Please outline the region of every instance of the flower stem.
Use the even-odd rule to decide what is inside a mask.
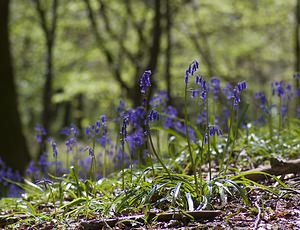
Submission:
[[[187,109],[187,84],[185,84],[185,104],[184,108],[185,124],[186,138],[188,146],[188,148],[190,159],[192,165],[192,169],[194,177],[195,184],[196,188],[196,193],[199,198],[199,187],[197,177],[196,169],[193,155],[191,147],[191,145],[188,132],[188,126]]]

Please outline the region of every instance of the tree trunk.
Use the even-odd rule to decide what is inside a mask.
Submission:
[[[154,91],[156,90],[157,86],[157,82],[155,79],[155,75],[157,67],[158,59],[160,51],[161,30],[161,23],[160,0],[155,0],[155,4],[154,8],[155,14],[153,19],[152,36],[152,44],[149,51],[150,55],[150,58],[148,66],[152,73],[152,77],[151,82],[152,86],[150,87],[148,99],[150,99]]]
[[[79,93],[76,97],[77,102],[76,111],[75,119],[76,125],[79,130],[82,130],[82,121],[84,117],[83,118],[84,108],[84,95],[81,93]]]
[[[171,58],[172,36],[171,30],[172,26],[172,13],[170,7],[170,0],[166,0],[166,36],[167,44],[165,58],[165,73],[166,83],[167,93],[169,100],[168,102],[171,106],[173,102],[171,90],[171,71],[170,73],[171,67]]]
[[[19,171],[22,174],[24,174],[26,167],[30,160],[30,157],[24,136],[22,132],[22,126],[18,110],[17,95],[15,83],[11,58],[8,27],[9,15],[9,0],[1,0],[0,3],[0,74],[0,105],[1,109],[0,116],[0,156],[8,166],[15,170]]]
[[[42,124],[47,133],[51,133],[51,120],[53,116],[53,107],[51,99],[53,92],[52,81],[53,83],[53,50],[55,41],[55,37],[57,21],[57,12],[58,2],[57,0],[53,0],[51,11],[51,19],[50,23],[47,23],[47,9],[43,8],[40,0],[32,0],[35,5],[36,10],[39,16],[41,28],[44,34],[46,47],[46,56],[45,60],[46,64],[45,71],[45,81],[43,90],[42,105],[43,109],[42,110]],[[39,157],[46,151],[45,136],[43,136],[39,151]]]
[[[298,73],[300,72],[300,38],[299,34],[300,18],[300,0],[296,0],[297,2],[296,1],[295,19],[295,72]],[[296,88],[299,88],[300,84],[299,85],[300,81],[298,78],[298,80],[294,80],[296,81],[295,84]],[[299,106],[299,101],[298,104]]]

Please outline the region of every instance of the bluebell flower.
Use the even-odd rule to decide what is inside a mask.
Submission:
[[[206,132],[204,136],[204,143],[207,144],[208,136],[208,135],[211,136],[216,136],[214,135],[220,136],[222,135],[222,131],[214,125],[210,126],[209,126],[207,131]]]
[[[30,177],[31,179],[35,181],[36,180],[38,179],[40,172],[40,170],[36,167],[35,166],[34,162],[32,159],[26,169],[25,173],[26,177]]]
[[[176,108],[172,107],[173,106],[168,106],[167,108],[163,110],[163,114],[164,114],[166,115],[162,115],[162,119],[164,123],[164,128],[171,128],[173,126],[173,122],[174,118],[178,117],[177,116],[177,112]]]
[[[126,107],[125,102],[123,99],[120,99],[119,103],[116,109],[117,113],[119,117],[122,117],[125,110],[125,105]]]
[[[130,152],[134,153],[136,148],[138,148],[143,145],[145,141],[145,137],[146,135],[143,129],[141,128],[134,131],[127,135],[127,136],[126,140],[129,146],[130,150]]]
[[[243,90],[244,91],[247,87],[246,82],[244,81],[240,82],[238,82],[236,86],[233,90],[233,97],[234,103],[233,101],[234,105],[235,110],[236,109],[241,100],[240,101],[240,97]]]
[[[185,136],[186,136],[186,127],[184,123],[179,121],[177,121],[174,123],[174,127],[175,131],[176,131],[181,134]],[[190,127],[188,127],[188,135],[191,142],[195,141],[196,137],[195,131]]]
[[[188,84],[188,80],[189,76],[193,76],[195,72],[196,72],[199,67],[199,64],[197,60],[194,60],[188,67],[185,72],[185,76],[184,80],[185,84]]]
[[[295,73],[293,76],[293,78],[299,80],[300,78],[300,73]]]
[[[263,112],[268,113],[269,113],[269,110],[266,104],[267,104],[267,100],[265,94],[262,92],[258,92],[256,93],[255,94],[255,99],[259,101],[259,106],[262,110]]]
[[[195,97],[199,95],[201,99],[205,100],[206,98],[206,96],[208,92],[209,88],[207,83],[206,80],[204,80],[202,76],[196,75],[195,80],[195,84],[200,88],[196,89],[192,89],[192,97]]]
[[[198,125],[203,124],[207,123],[206,122],[206,118],[207,112],[206,114],[206,109],[204,108],[200,114],[198,114],[197,118],[197,122],[196,122]]]
[[[288,107],[285,105],[282,105],[280,109],[280,114],[283,119],[286,115],[288,110]]]
[[[140,79],[140,90],[142,94],[145,94],[147,89],[151,86],[150,75],[151,77],[151,70],[146,70],[143,74]]]
[[[88,150],[89,156],[93,157],[94,155],[95,157],[94,152],[93,148],[89,147]]]
[[[39,168],[40,168],[42,173],[46,174],[48,170],[48,165],[47,156],[46,154],[42,154],[38,160],[38,163],[37,161]]]
[[[296,93],[295,93],[297,97],[300,97],[300,86],[297,90],[296,88]]]
[[[72,137],[68,138],[65,142],[65,144],[67,148],[67,152],[73,152],[73,149],[76,145],[77,147],[77,139],[75,137]]]
[[[229,100],[233,97],[233,88],[232,84],[228,82],[223,88],[222,91],[228,101]]]
[[[155,108],[161,106],[166,106],[168,100],[168,96],[166,91],[158,91],[153,97],[150,101],[150,106],[151,104],[152,108]]]
[[[214,96],[214,100],[218,100],[219,95],[220,91],[220,79],[217,77],[213,77],[212,79],[211,77],[210,84],[210,88],[212,91]]]
[[[14,198],[20,198],[24,191],[20,188],[14,184],[10,184],[8,187],[7,197]]]
[[[129,118],[128,116],[124,116],[123,119],[121,130],[120,134],[122,138],[122,141],[126,141],[127,135],[127,127],[129,123]]]
[[[159,115],[157,111],[153,110],[151,110],[148,116],[148,120],[150,121],[154,121],[159,120]]]
[[[52,144],[53,157],[56,158],[58,154],[57,146],[55,141],[52,141],[51,146]]]
[[[37,123],[34,129],[37,133],[36,132],[35,138],[38,143],[41,143],[42,141],[42,137],[47,135],[46,131],[42,125],[38,124]]]
[[[67,136],[71,135],[70,134],[70,129],[68,127],[64,127],[66,128],[62,128],[60,131],[60,134]]]
[[[67,152],[71,152],[73,151],[73,147],[77,146],[77,137],[79,134],[78,128],[73,124],[71,124],[70,127],[63,128],[60,132],[62,134],[67,136],[67,140],[65,141],[65,145],[67,148]]]
[[[282,97],[284,94],[284,90],[283,81],[278,82],[277,80],[276,82],[272,82],[272,95],[278,94],[277,95],[278,97]]]
[[[240,92],[244,91],[247,87],[246,81],[241,81],[243,82],[238,82],[236,88],[237,86],[238,91]]]
[[[291,99],[293,95],[293,92],[292,85],[289,83],[286,84],[285,94],[287,97],[289,101]]]

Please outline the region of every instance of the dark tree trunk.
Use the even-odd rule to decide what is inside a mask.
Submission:
[[[65,102],[63,104],[64,110],[63,123],[63,127],[69,127],[71,122],[71,114],[72,106],[70,101]]]
[[[170,8],[170,0],[166,0],[165,2],[166,6],[166,36],[167,44],[165,56],[165,73],[166,83],[167,93],[169,100],[169,104],[172,105],[173,103],[171,89],[171,71],[170,73],[171,67],[171,62],[172,54],[171,56],[172,42],[172,35],[171,31],[172,25],[172,12]]]
[[[81,93],[77,95],[76,100],[77,98],[77,103],[75,119],[76,125],[79,130],[82,130],[82,121],[84,117],[83,118],[84,106],[84,95]]]
[[[296,1],[295,19],[295,72],[298,73],[300,72],[300,37],[299,33],[300,21],[300,0],[296,0],[297,2]],[[296,80],[296,86],[298,89],[300,80]]]
[[[159,55],[160,51],[161,30],[161,13],[160,0],[155,0],[155,4],[154,8],[155,14],[153,19],[152,36],[152,44],[149,51],[150,55],[150,58],[148,66],[149,68],[152,72],[152,77],[151,81],[152,85],[149,91],[149,97],[150,99],[152,95],[154,90],[156,90],[157,86],[157,82],[155,78],[158,60]]]
[[[44,34],[46,47],[46,55],[45,60],[46,64],[45,69],[45,81],[43,90],[42,105],[42,124],[47,133],[51,133],[51,122],[53,115],[53,107],[51,99],[53,92],[52,81],[53,83],[53,50],[55,42],[55,37],[57,21],[57,10],[58,2],[57,0],[53,0],[52,4],[51,13],[51,19],[50,23],[47,23],[47,9],[43,8],[40,0],[32,0],[34,4],[40,20],[40,24]],[[44,136],[40,146],[39,153],[39,157],[46,151],[45,138]]]
[[[1,110],[0,115],[0,156],[8,166],[15,170],[17,170],[23,175],[26,167],[30,160],[30,157],[24,136],[22,132],[22,127],[20,117],[18,110],[16,86],[14,80],[13,68],[11,60],[8,26],[9,16],[9,0],[1,0],[0,3],[0,74],[0,106]]]

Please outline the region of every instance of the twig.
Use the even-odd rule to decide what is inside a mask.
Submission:
[[[258,210],[258,212],[254,227],[254,229],[258,229],[258,226],[261,220],[261,212],[262,214],[261,209],[257,202],[254,203]]]
[[[212,219],[221,214],[222,212],[218,210],[206,210],[202,211],[188,211],[184,213],[178,212],[169,212],[163,213],[149,212],[148,215],[142,215],[126,216],[117,218],[113,218],[101,220],[93,220],[89,221],[81,222],[80,227],[80,229],[87,229],[91,230],[96,229],[100,229],[105,226],[107,227],[108,226],[113,227],[119,223],[132,222],[141,222],[139,223],[143,224],[146,222],[154,220],[160,222],[166,222],[174,219],[177,220],[188,220],[192,218],[195,220],[205,220]]]

